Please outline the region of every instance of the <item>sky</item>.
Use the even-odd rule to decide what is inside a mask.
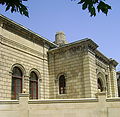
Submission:
[[[55,33],[61,31],[62,31],[66,34],[66,38],[69,43],[72,42],[80,40],[80,39],[89,38],[99,45],[98,50],[100,50],[103,54],[109,58],[113,58],[114,59],[119,63],[120,63],[120,1],[118,0],[106,0],[112,7],[112,11],[111,9],[107,16],[101,13],[97,14],[97,16],[95,17],[90,17],[90,16],[87,10],[85,11],[81,10],[81,5],[76,4],[79,0],[74,1],[70,0],[38,0],[33,2],[33,0],[28,0],[28,2],[24,2],[24,4],[28,7],[29,13],[29,18],[23,16],[18,13],[10,13],[9,11],[5,12],[5,7],[1,5],[0,4],[0,9],[1,9],[0,13],[16,22],[31,30],[36,33],[37,33],[42,36],[53,42],[55,38]],[[117,66],[117,71],[120,71],[120,65]]]

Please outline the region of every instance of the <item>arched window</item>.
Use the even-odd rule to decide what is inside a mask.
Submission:
[[[98,90],[99,88],[102,93],[103,89],[103,86],[102,81],[98,78],[97,82],[98,86]]]
[[[66,85],[65,76],[63,75],[62,74],[59,78],[59,94],[65,94],[66,92]]]
[[[18,99],[19,95],[19,93],[22,93],[22,77],[23,75],[21,69],[18,67],[14,67],[12,73],[12,97],[10,98],[14,99]]]
[[[37,74],[33,71],[30,73],[30,77],[29,88],[30,99],[38,99],[38,78]]]

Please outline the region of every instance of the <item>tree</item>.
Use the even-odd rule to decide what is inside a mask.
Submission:
[[[77,3],[82,5],[82,8],[83,10],[88,9],[88,10],[90,14],[90,16],[96,16],[96,11],[100,12],[101,11],[105,14],[107,15],[108,14],[108,10],[112,9],[111,8],[111,6],[105,3],[105,0],[81,0]]]
[[[23,4],[24,1],[29,1],[27,0],[0,0],[0,4],[3,5],[7,6],[6,7],[6,10],[5,11],[11,10],[12,14],[14,12],[18,12],[22,15],[26,15],[25,16],[29,17],[28,10],[26,6],[24,5]]]
[[[111,8],[111,6],[105,3],[105,0],[79,0],[78,4],[81,4],[82,6],[82,8],[83,10],[88,9],[88,10],[90,14],[90,16],[96,16],[96,11],[100,12],[101,11],[105,14],[107,15],[108,14],[108,10],[112,9]],[[23,4],[24,1],[29,1],[27,0],[0,0],[0,4],[5,5],[6,7],[6,11],[11,10],[12,14],[14,12],[19,12],[19,13],[28,17],[29,17],[28,10],[26,6],[24,5]],[[70,0],[73,1],[77,1],[75,0]]]

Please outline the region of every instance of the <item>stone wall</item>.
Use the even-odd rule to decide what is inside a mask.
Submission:
[[[120,71],[118,72],[117,72],[116,76],[117,74],[117,78],[118,90],[118,94],[120,98]]]
[[[96,60],[96,68],[97,78],[101,77],[102,81],[103,81],[104,89],[105,90],[107,91],[107,96],[110,97],[117,97],[118,95],[117,81],[116,74],[116,68],[113,63],[112,65],[110,62],[111,60],[108,61],[108,63],[102,60],[97,57]],[[104,56],[103,58],[105,58]],[[99,75],[100,74],[102,75]]]
[[[30,73],[34,70],[37,74],[39,79],[38,86],[38,94],[39,99],[46,99],[51,98],[55,99],[86,98],[95,97],[94,93],[97,93],[98,86],[97,85],[97,80],[100,76],[103,81],[104,91],[107,91],[107,97],[117,97],[117,84],[115,66],[116,68],[117,63],[115,60],[109,59],[102,54],[97,50],[98,45],[90,39],[85,39],[68,44],[64,43],[66,45],[60,44],[62,46],[57,46],[57,45],[34,33],[20,25],[8,19],[3,16],[0,16],[0,99],[11,99],[11,90],[12,72],[14,67],[16,66],[20,67],[23,73],[22,89],[26,89],[29,94],[29,83]],[[65,90],[65,94],[59,94],[59,78],[63,74],[65,77],[66,85]],[[57,32],[57,38],[60,42],[61,36]],[[63,40],[65,41],[65,35],[62,33]]]
[[[55,98],[53,99],[60,98],[81,98],[94,97],[94,95],[97,91],[97,81],[96,68],[96,64],[95,53],[86,48],[86,46],[87,40],[86,42],[74,44],[69,45],[64,47],[64,46],[59,48],[48,51],[49,57],[49,65],[50,83],[50,98]],[[66,80],[66,93],[61,95],[60,93],[59,95],[59,85],[58,87],[59,81],[59,77],[60,75],[64,75]]]
[[[38,72],[39,83],[38,92],[39,98],[49,98],[49,81],[48,68],[47,51],[48,51],[47,47],[43,42],[39,41],[36,43],[34,39],[28,40],[11,32],[4,29],[5,28],[0,27],[0,99],[11,99],[11,88],[12,74],[12,70],[14,66],[22,67],[21,68],[23,72],[23,86],[22,88],[26,89],[29,94],[29,79],[30,73],[32,70]]]
[[[77,98],[84,97],[84,87],[83,64],[83,58],[82,53],[77,54],[77,53],[72,50],[68,51],[65,51],[67,52],[62,51],[58,53],[49,53],[49,66],[50,82],[50,98]],[[59,80],[58,82],[60,74],[61,75],[65,75],[66,83],[66,94],[60,95],[59,94],[59,85],[58,87]]]
[[[72,116],[79,117],[119,117],[120,113],[120,98],[106,98],[106,97],[105,93],[99,93],[95,96],[97,96],[97,98],[76,99],[58,99],[40,100],[29,100],[29,95],[27,94],[20,94],[19,100],[17,101],[5,100],[7,101],[0,101],[0,116],[3,117],[42,117],[74,117]]]
[[[50,98],[59,99],[64,98],[62,99],[73,98],[86,98],[95,97],[94,93],[95,94],[97,92],[98,86],[97,81],[99,77],[102,81],[103,90],[107,92],[107,96],[110,97],[116,97],[118,96],[117,85],[117,81],[115,73],[115,68],[117,64],[114,60],[111,60],[106,57],[97,50],[97,47],[95,43],[88,39],[84,40],[82,40],[78,42],[74,43],[68,44],[64,46],[54,49],[48,51],[49,59],[49,68],[50,82],[49,87],[50,85]],[[59,94],[59,79],[60,75],[64,75],[66,80],[66,92],[63,96],[63,94]]]

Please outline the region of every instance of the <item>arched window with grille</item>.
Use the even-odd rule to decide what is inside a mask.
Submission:
[[[19,93],[22,93],[22,78],[23,74],[20,68],[18,67],[14,67],[12,73],[12,93],[11,91],[12,95],[11,98],[14,99],[18,99],[19,97]]]
[[[66,92],[66,82],[64,74],[63,76],[62,74],[59,78],[59,94],[65,94]]]
[[[38,99],[38,78],[37,74],[33,71],[30,73],[30,77],[29,88],[30,99]]]

